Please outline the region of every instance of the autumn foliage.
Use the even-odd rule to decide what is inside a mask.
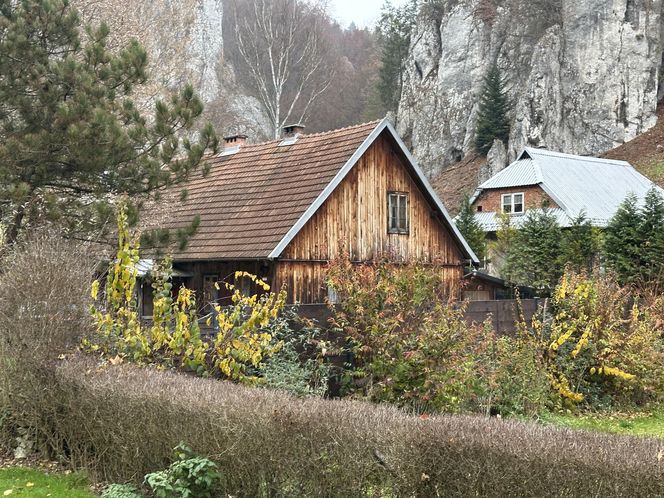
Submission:
[[[176,299],[172,298],[170,279],[172,265],[168,259],[160,263],[154,271],[153,318],[150,325],[141,322],[137,308],[135,294],[139,256],[139,239],[130,234],[127,227],[127,216],[124,209],[120,209],[118,216],[118,248],[116,258],[110,265],[103,298],[99,295],[100,281],[95,281],[92,286],[92,297],[95,302],[90,309],[96,325],[96,334],[83,340],[83,347],[88,351],[100,353],[117,363],[126,359],[140,363],[168,367],[182,368],[204,376],[215,376],[248,383],[260,382],[256,374],[263,361],[276,353],[281,346],[266,329],[284,307],[285,293],[271,293],[268,285],[253,275],[243,272],[235,273],[236,279],[249,278],[264,290],[262,295],[245,296],[232,283],[222,283],[231,293],[231,306],[215,306],[215,319],[219,329],[212,339],[202,338],[193,291],[183,286],[178,290]]]

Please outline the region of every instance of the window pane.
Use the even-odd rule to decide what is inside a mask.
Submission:
[[[523,194],[514,194],[513,198],[514,200],[514,211],[515,213],[519,212],[523,212]]]
[[[503,211],[503,212],[507,213],[511,213],[512,211],[512,196],[510,195],[505,195],[502,197]]]
[[[399,224],[398,228],[405,231],[408,227],[407,218],[407,196],[401,195],[399,198]]]
[[[398,228],[397,223],[397,213],[398,215],[397,206],[397,199],[395,194],[389,194],[389,222],[388,226],[390,230],[395,230]]]

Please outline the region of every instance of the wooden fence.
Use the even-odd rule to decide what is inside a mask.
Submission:
[[[465,318],[468,323],[482,323],[491,315],[494,330],[499,334],[511,334],[516,332],[516,328],[515,323],[518,318],[518,305],[516,300],[494,300],[492,301],[469,301],[466,309]],[[520,301],[526,323],[530,323],[533,316],[537,311],[542,301],[539,299],[525,299]]]
[[[513,300],[493,300],[491,301],[468,301],[465,316],[467,323],[482,323],[491,315],[494,330],[500,334],[511,334],[517,331],[515,324],[517,317],[517,301]],[[301,305],[298,310],[299,314],[307,318],[314,319],[324,328],[328,325],[328,320],[332,315],[330,310],[325,304],[311,304],[307,305]],[[521,304],[526,322],[529,324],[533,316],[537,311],[538,307],[543,301],[539,299],[522,299]]]

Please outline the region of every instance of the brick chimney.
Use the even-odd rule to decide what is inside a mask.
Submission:
[[[283,134],[282,132],[282,138],[294,138],[300,135],[304,132],[305,126],[301,124],[293,124],[282,127]]]
[[[247,135],[239,134],[233,134],[235,135],[230,135],[223,138],[224,142],[224,146],[221,155],[228,155],[233,154],[239,151],[242,146],[246,144],[247,139]]]
[[[247,135],[240,134],[237,134],[224,137],[224,149],[238,147],[238,148],[246,144],[247,139]]]

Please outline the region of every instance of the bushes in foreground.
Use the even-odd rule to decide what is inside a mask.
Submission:
[[[0,261],[0,411],[2,442],[13,450],[16,437],[20,434],[23,444],[36,443],[52,450],[63,448],[61,436],[53,431],[52,421],[56,418],[58,393],[51,389],[54,365],[60,356],[78,345],[82,336],[90,331],[89,304],[89,289],[94,270],[94,266],[83,245],[65,241],[46,232],[41,232],[23,241]]]
[[[488,412],[492,410],[505,414],[535,415],[545,410],[580,406],[593,409],[642,407],[664,401],[664,336],[662,327],[664,300],[661,296],[650,302],[638,298],[630,288],[620,286],[612,276],[565,271],[543,311],[530,323],[520,320],[518,333],[509,337],[496,337],[489,322],[483,326],[468,325],[464,319],[463,304],[449,302],[442,268],[414,264],[394,265],[383,263],[354,265],[345,258],[331,263],[328,274],[330,284],[337,292],[341,302],[335,308],[334,323],[349,341],[349,348],[354,360],[347,372],[349,393],[378,401],[385,401],[427,412]]]
[[[142,474],[168,466],[172,447],[184,439],[196,452],[217,462],[221,476],[220,491],[235,496],[575,496],[622,495],[657,496],[664,485],[664,440],[640,439],[578,432],[504,420],[468,417],[414,417],[388,406],[354,401],[332,401],[315,398],[299,399],[277,392],[130,365],[100,366],[91,357],[74,357],[58,366],[55,378],[60,396],[53,428],[68,442],[70,462],[93,471],[98,478],[114,481],[141,479]]]

